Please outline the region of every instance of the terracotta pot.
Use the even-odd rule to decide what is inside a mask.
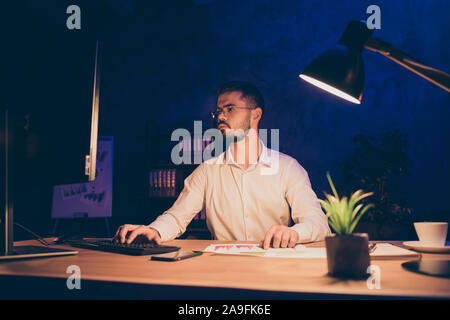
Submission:
[[[331,276],[338,277],[358,279],[367,278],[370,274],[367,273],[367,269],[370,265],[370,260],[368,244],[368,235],[365,233],[354,233],[356,234],[342,236],[334,235],[325,238],[328,267],[328,271]]]

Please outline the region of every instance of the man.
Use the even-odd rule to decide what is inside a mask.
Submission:
[[[200,164],[186,180],[182,191],[173,206],[149,225],[122,225],[114,236],[117,241],[130,243],[138,236],[144,237],[159,244],[163,241],[171,240],[183,234],[187,226],[197,213],[206,205],[207,226],[216,240],[227,240],[260,241],[265,250],[270,247],[279,248],[294,247],[297,243],[323,240],[330,232],[326,218],[312,189],[307,173],[294,158],[267,148],[259,138],[258,127],[264,108],[264,99],[256,87],[246,82],[235,81],[224,84],[219,88],[217,106],[215,114],[218,128],[224,137],[231,138],[232,142],[225,152]]]

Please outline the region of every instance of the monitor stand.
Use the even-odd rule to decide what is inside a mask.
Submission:
[[[0,255],[0,261],[11,260],[25,259],[47,257],[63,256],[70,255],[74,255],[79,253],[75,250],[67,250],[55,248],[46,247],[42,246],[14,246],[12,252],[6,255]]]

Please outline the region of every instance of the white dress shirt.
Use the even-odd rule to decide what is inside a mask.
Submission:
[[[162,241],[168,241],[182,235],[193,218],[206,206],[206,223],[214,239],[219,240],[235,240],[262,241],[270,227],[274,225],[282,225],[289,226],[298,233],[300,242],[322,241],[326,235],[330,234],[326,216],[323,212],[315,194],[311,187],[310,181],[306,170],[293,158],[280,152],[269,149],[260,141],[261,153],[257,163],[252,165],[246,170],[233,161],[232,148],[228,148],[225,152],[200,164],[184,181],[184,188],[171,208],[166,211],[148,226],[157,230],[161,237]]]

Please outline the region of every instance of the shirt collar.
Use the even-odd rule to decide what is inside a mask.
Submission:
[[[260,138],[259,142],[260,146],[260,151],[261,151],[257,164],[262,164],[270,167],[272,162],[272,156],[273,150],[269,149],[265,145]],[[230,145],[225,152],[218,156],[217,161],[216,163],[221,164],[229,164],[238,165],[234,160],[232,148],[230,147],[233,145]]]

